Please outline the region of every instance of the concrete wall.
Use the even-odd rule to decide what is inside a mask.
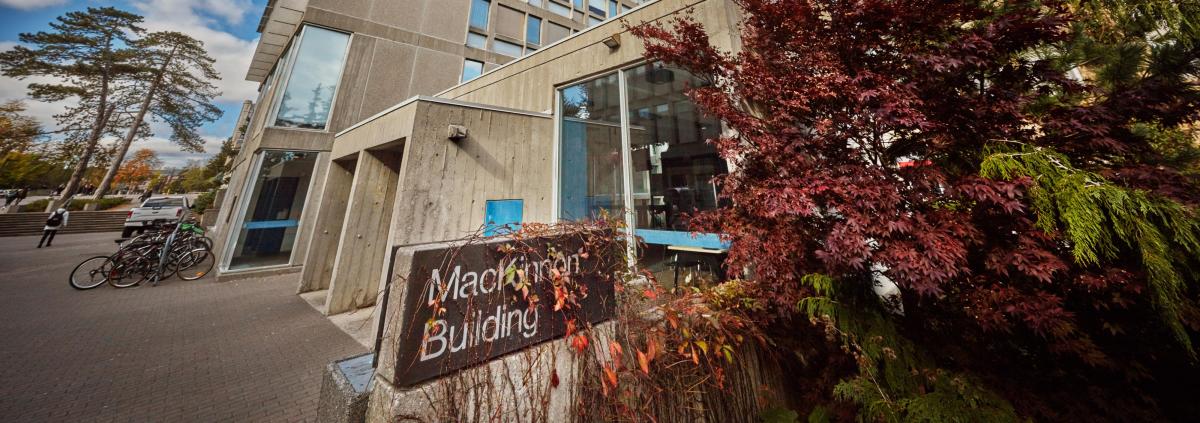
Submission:
[[[552,119],[548,116],[531,115],[429,102],[419,102],[411,140],[407,143],[392,231],[392,245],[403,245],[460,238],[477,230],[483,225],[484,209],[487,200],[520,199],[524,201],[524,221],[548,222],[551,216],[553,133]],[[465,139],[454,143],[445,136],[450,124],[466,126],[470,135]]]
[[[522,199],[524,221],[548,222],[551,215],[553,133],[552,120],[548,115],[481,108],[477,105],[451,104],[432,99],[410,101],[397,109],[337,136],[333,158],[344,161],[356,156],[357,167],[351,172],[334,163],[324,182],[326,201],[310,206],[317,211],[308,256],[313,265],[302,273],[301,292],[328,288],[325,313],[333,314],[373,305],[386,278],[386,252],[397,246],[459,238],[479,230],[483,223],[486,200]],[[468,138],[455,142],[446,137],[449,125],[461,125],[468,129]],[[389,163],[397,157],[384,155],[402,148],[397,170]],[[348,198],[330,191],[349,189]]]

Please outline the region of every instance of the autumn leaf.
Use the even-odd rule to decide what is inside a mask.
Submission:
[[[649,374],[649,359],[646,354],[639,350],[637,352],[637,358],[639,366],[641,370],[644,374]]]
[[[588,345],[588,338],[582,335],[583,334],[579,334],[572,338],[571,345],[577,352],[582,353],[586,349]]]
[[[618,380],[617,375],[615,371],[610,364],[604,367],[604,371],[606,379],[611,385],[614,389],[618,384]]]

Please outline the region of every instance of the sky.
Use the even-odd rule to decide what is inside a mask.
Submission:
[[[224,112],[219,120],[202,126],[199,131],[206,141],[205,153],[185,153],[168,140],[170,132],[165,125],[152,123],[153,137],[136,142],[131,149],[149,148],[157,152],[165,167],[180,167],[192,160],[205,160],[217,152],[222,141],[229,137],[243,100],[255,100],[258,84],[244,80],[259,34],[255,31],[267,0],[0,0],[0,51],[8,50],[18,43],[19,33],[49,30],[48,24],[57,17],[69,11],[83,10],[89,7],[111,6],[145,16],[143,27],[148,31],[170,30],[184,32],[204,43],[222,78],[214,83],[222,93],[215,104]],[[0,101],[24,99],[28,108],[27,113],[39,120],[44,129],[56,129],[53,115],[62,111],[68,102],[44,103],[28,99],[26,87],[34,78],[19,80],[0,76]]]

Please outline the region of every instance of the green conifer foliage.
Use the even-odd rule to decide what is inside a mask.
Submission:
[[[1187,306],[1182,297],[1186,289],[1185,275],[1190,261],[1200,258],[1200,218],[1195,211],[1169,199],[1141,190],[1121,187],[1096,174],[1072,167],[1067,156],[1042,147],[1023,146],[1018,150],[1002,147],[991,147],[981,165],[980,176],[994,179],[1011,180],[1027,177],[1033,180],[1029,192],[1037,217],[1037,226],[1050,234],[1062,229],[1077,264],[1084,266],[1098,266],[1127,254],[1137,255],[1146,271],[1156,307],[1178,342],[1195,358],[1195,352],[1181,316],[1181,309]]]

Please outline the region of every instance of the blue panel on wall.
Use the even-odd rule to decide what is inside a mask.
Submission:
[[[291,219],[293,220],[271,220],[247,222],[243,225],[245,229],[267,229],[282,228],[297,227],[299,223],[298,220]]]
[[[563,120],[561,128],[562,132],[561,137],[559,196],[560,216],[563,220],[581,220],[589,217],[590,213],[587,178],[589,173],[587,158],[586,126],[579,122]]]
[[[490,236],[499,235],[512,231],[519,230],[521,225],[523,214],[523,200],[519,199],[511,199],[509,200],[487,200],[485,208],[485,221],[484,236]]]
[[[643,239],[645,243],[649,244],[672,245],[720,250],[729,249],[730,242],[722,241],[719,236],[715,234],[705,233],[697,234],[693,237],[692,232],[682,231],[636,229],[635,234]]]

